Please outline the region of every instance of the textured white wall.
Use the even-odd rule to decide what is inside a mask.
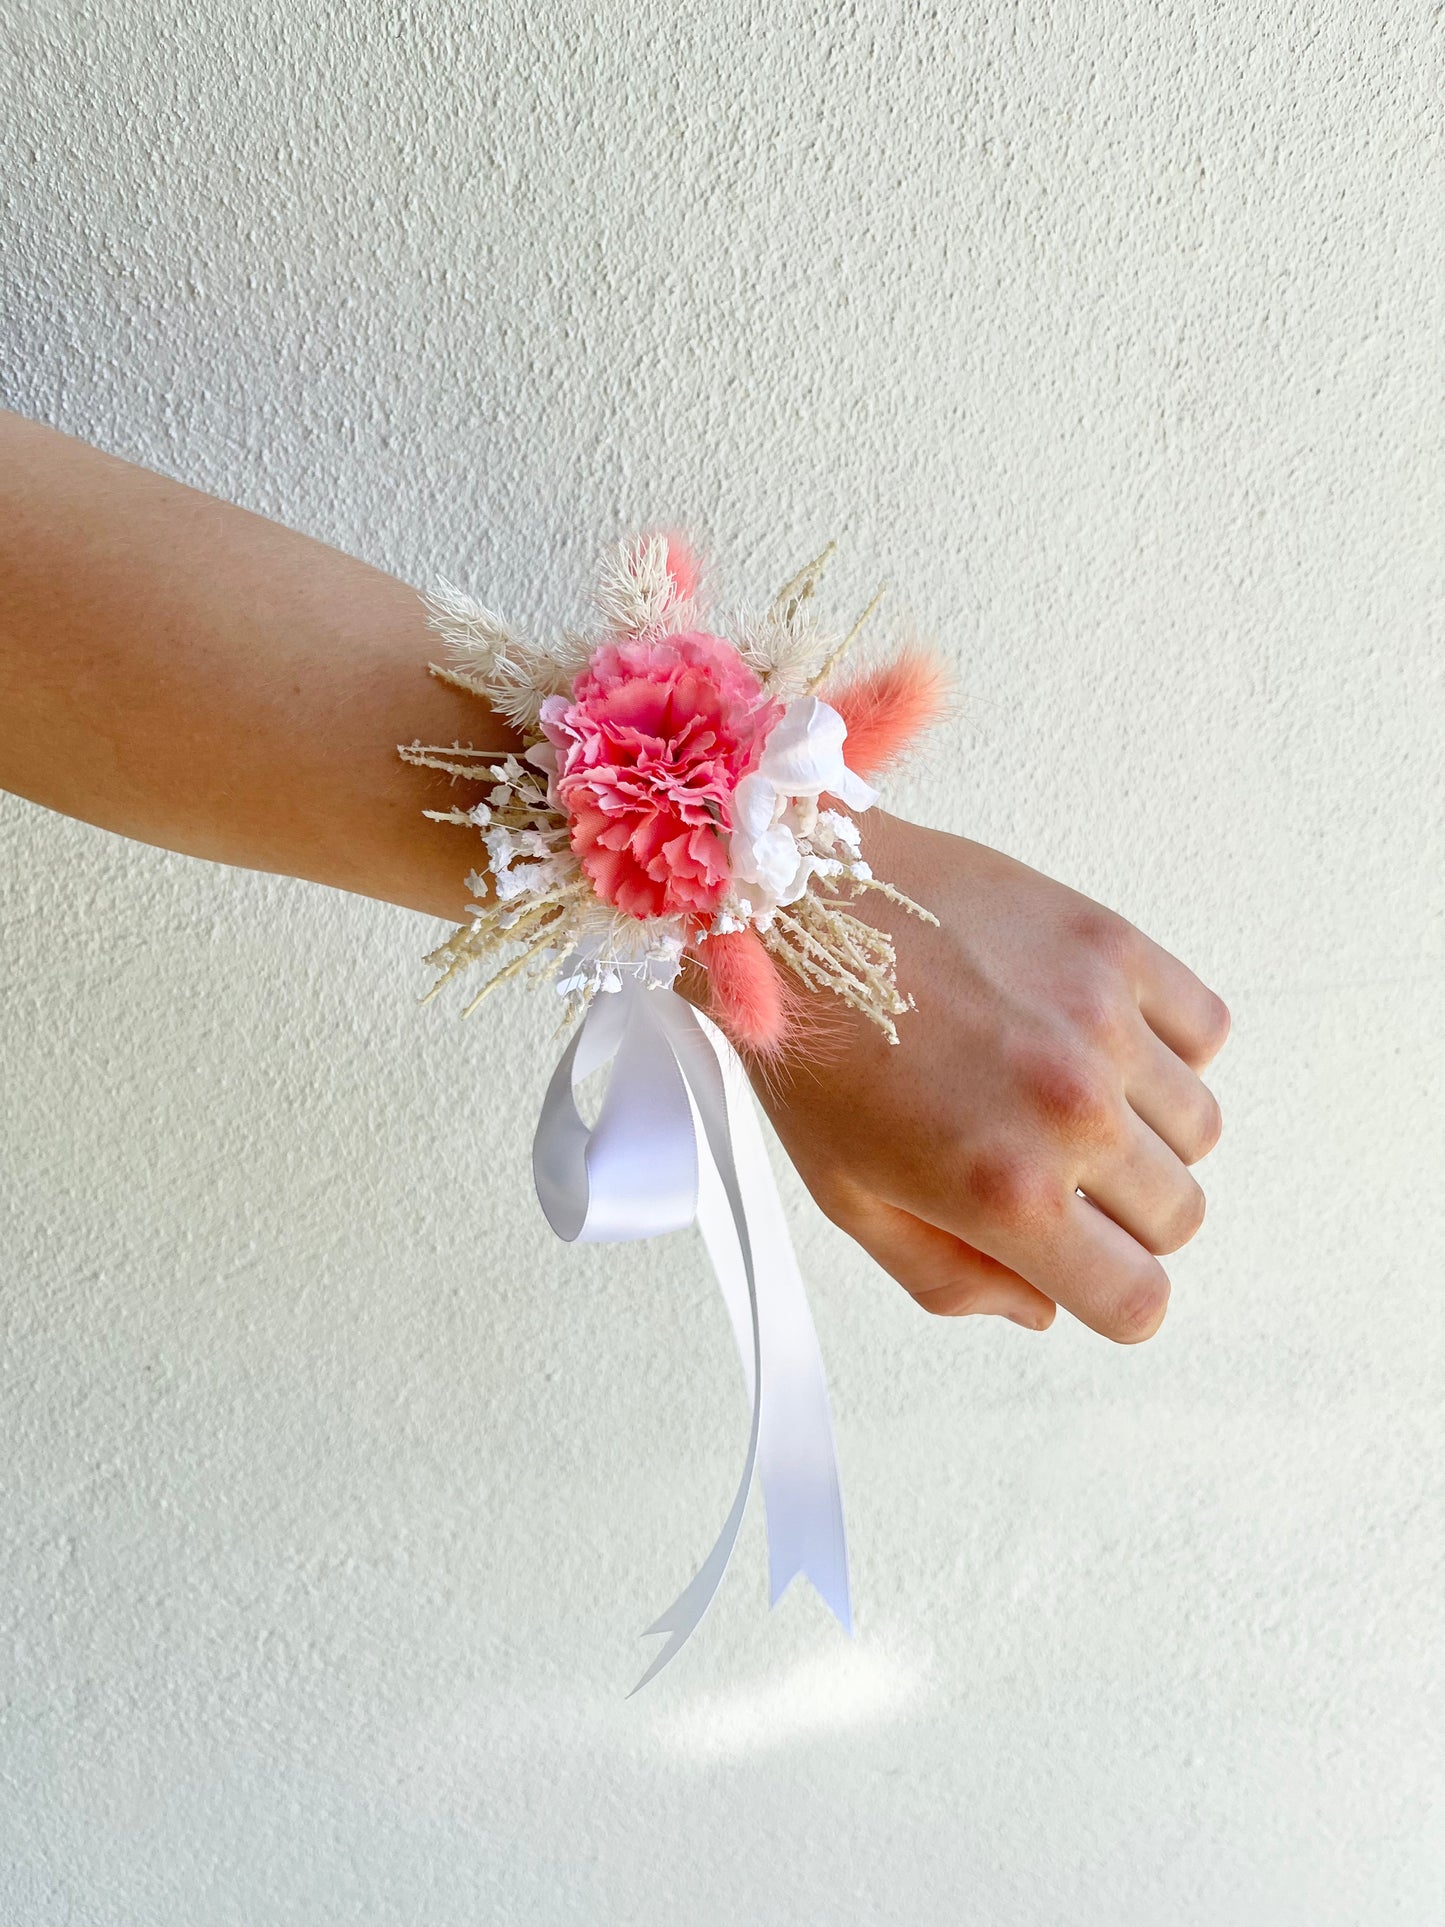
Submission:
[[[431,925],[359,901],[166,857],[5,800],[0,808],[4,1101],[0,1122],[0,1921],[7,1927],[469,1927],[477,1922],[1045,1927],[1436,1927],[1445,1914],[1440,1655],[1442,1401],[1442,404],[1445,230],[1440,14],[1424,5],[837,4],[545,7],[392,0],[9,0],[5,23],[3,401],[419,578],[454,572],[510,611],[569,618],[600,544],[658,516],[692,523],[726,561],[729,597],[772,585],[836,532],[840,608],[887,572],[959,665],[967,715],[903,786],[902,806],[995,843],[1123,909],[1223,990],[1237,1023],[1216,1077],[1229,1128],[1207,1170],[1212,1207],[1156,1341],[1124,1351],[1064,1320],[1042,1340],[995,1321],[929,1322],[789,1188],[834,1389],[860,1603],[853,1647],[801,1591],[767,1618],[759,1517],[704,1634],[659,1685],[627,1705],[641,1626],[708,1541],[736,1473],[742,1411],[723,1318],[689,1240],[629,1255],[553,1244],[530,1197],[525,1157],[549,1018],[519,995],[486,1028],[413,1005]]]

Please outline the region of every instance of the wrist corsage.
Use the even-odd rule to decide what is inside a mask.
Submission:
[[[896,1021],[911,1007],[888,935],[858,912],[875,893],[932,922],[931,914],[870,871],[855,818],[878,800],[870,784],[938,713],[942,676],[931,656],[908,649],[881,666],[844,675],[843,662],[879,599],[840,637],[816,623],[812,598],[832,547],[791,580],[762,615],[739,618],[726,636],[705,622],[692,553],[675,537],[651,534],[609,556],[595,598],[599,628],[544,644],[522,637],[468,595],[446,584],[426,598],[431,624],[447,646],[433,673],[479,696],[523,738],[521,752],[457,746],[403,745],[403,759],[483,786],[480,798],[428,816],[479,831],[487,862],[468,876],[469,916],[429,958],[441,973],[432,991],[479,964],[490,973],[468,1010],[504,981],[523,974],[551,980],[577,1024],[544,1100],[533,1152],[534,1179],[548,1219],[564,1239],[631,1240],[699,1222],[732,1317],[753,1410],[747,1461],[728,1523],[692,1583],[650,1630],[669,1635],[640,1683],[666,1665],[702,1617],[727,1564],[756,1466],[765,1491],[773,1599],[805,1571],[846,1626],[852,1624],[841,1508],[822,1365],[755,1112],[735,1053],[672,989],[686,958],[705,971],[709,1014],[731,1043],[763,1062],[808,1049],[808,1012],[827,991],[897,1041]],[[598,1122],[585,1125],[574,1098],[583,1077],[611,1065]]]

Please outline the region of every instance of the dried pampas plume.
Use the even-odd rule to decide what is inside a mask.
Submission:
[[[464,590],[443,578],[435,588],[422,594],[429,627],[444,641],[448,662],[436,671],[448,680],[475,693],[485,694],[484,686],[509,647],[515,646],[515,640],[503,620]]]
[[[577,670],[560,659],[557,649],[547,650],[515,634],[503,619],[457,586],[444,580],[423,596],[429,625],[445,644],[445,660],[430,667],[439,679],[484,698],[512,725],[524,731],[536,730],[541,701],[549,694],[565,694]],[[579,652],[578,667],[586,654]]]
[[[638,637],[658,631],[677,630],[688,626],[697,573],[690,553],[677,537],[656,532],[618,545],[604,557],[592,600],[605,630],[616,635]]]

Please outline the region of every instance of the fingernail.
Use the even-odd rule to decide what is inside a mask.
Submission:
[[[1022,1328],[1034,1331],[1038,1331],[1044,1328],[1040,1319],[1033,1313],[1009,1312],[1002,1315]]]

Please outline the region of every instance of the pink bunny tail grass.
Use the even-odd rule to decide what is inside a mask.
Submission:
[[[732,1043],[762,1069],[770,1083],[782,1077],[786,1064],[801,1052],[810,1063],[824,1062],[837,1051],[837,1013],[822,1007],[827,1000],[806,992],[789,971],[779,966],[754,929],[710,937],[688,945],[688,955],[705,971],[708,989],[706,1010]]]
[[[840,685],[823,692],[826,701],[841,714],[847,726],[845,756],[848,768],[869,779],[889,768],[942,713],[948,681],[940,661],[926,649],[911,646],[883,667],[859,673]]]
[[[767,1057],[779,1052],[790,1035],[796,997],[756,932],[750,929],[731,934],[711,936],[692,947],[692,953],[708,973],[708,1012],[735,1045]]]
[[[701,573],[699,560],[689,541],[680,533],[670,530],[660,530],[667,544],[667,570],[673,584],[675,603],[691,602],[696,594]]]

